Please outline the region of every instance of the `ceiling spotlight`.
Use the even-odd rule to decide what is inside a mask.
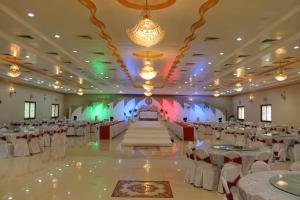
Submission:
[[[247,70],[251,70],[250,66],[249,68],[248,66]]]
[[[235,87],[234,90],[238,92],[241,92],[243,89],[242,85],[240,84],[242,83],[238,83],[234,85],[236,86]]]
[[[224,55],[224,53],[222,52],[218,53],[221,55]]]
[[[29,59],[31,57],[28,55],[26,55],[25,58]]]
[[[299,48],[298,44],[297,46],[292,47],[295,49],[299,49]]]
[[[238,41],[241,41],[242,39],[243,38],[239,37],[235,39]]]
[[[81,89],[80,87],[77,92],[78,95],[81,96],[84,94],[83,91],[82,87]]]
[[[56,38],[60,38],[60,35],[56,34],[53,36]]]
[[[215,91],[213,95],[216,97],[219,97],[220,95],[219,91]]]
[[[14,64],[10,66],[8,73],[9,76],[13,78],[19,77],[21,74],[21,72],[19,66],[15,64]]]
[[[211,63],[213,62],[208,62],[209,65],[213,64]]]
[[[77,50],[73,50],[73,53],[77,53],[78,51]]]
[[[104,78],[108,79],[110,77],[107,76]]]
[[[105,73],[102,72],[99,74],[103,75]]]
[[[287,79],[287,75],[284,70],[285,69],[279,69],[276,74],[275,77],[276,80],[279,81],[283,81]]]
[[[69,78],[73,78],[72,74],[71,76],[70,74]]]
[[[36,16],[32,13],[30,12],[26,14],[28,15],[26,16],[32,17]]]

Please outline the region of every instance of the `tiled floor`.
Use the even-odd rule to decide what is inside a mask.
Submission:
[[[175,139],[174,147],[159,149],[147,149],[145,150],[140,148],[133,150],[121,148],[120,143],[122,135],[111,141],[102,141],[98,142],[94,134],[93,136],[88,136],[84,138],[68,138],[68,147],[57,149],[47,149],[44,153],[29,157],[21,158],[11,158],[0,161],[0,199],[41,200],[65,200],[69,199],[76,200],[117,199],[119,198],[111,196],[119,180],[160,181],[168,181],[170,185],[175,200],[194,200],[198,199],[209,200],[220,200],[224,197],[217,193],[196,188],[184,182],[185,162],[185,158],[183,152],[184,143]],[[281,164],[280,168],[286,168],[285,164]],[[146,198],[133,198],[137,200]],[[131,199],[125,197],[119,199]]]

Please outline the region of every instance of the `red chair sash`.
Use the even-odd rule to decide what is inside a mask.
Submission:
[[[15,138],[20,139],[27,139],[29,137],[26,135],[22,135],[24,136],[18,136]]]
[[[0,140],[5,141],[7,141],[6,137],[4,136],[2,136],[1,135]]]
[[[226,163],[233,162],[238,164],[242,164],[242,158],[241,157],[237,157],[232,159],[226,156],[224,156],[224,165]]]
[[[197,156],[196,157],[197,161],[203,161],[207,163],[211,164],[211,160],[209,156],[202,159]]]
[[[278,141],[274,139],[272,139],[272,143],[274,144],[275,143],[283,143],[283,140],[280,140]]]
[[[195,158],[193,154],[191,154],[190,157],[190,159],[195,160]]]

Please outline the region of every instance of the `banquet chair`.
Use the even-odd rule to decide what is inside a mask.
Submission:
[[[34,154],[39,153],[41,152],[40,148],[39,137],[39,133],[37,132],[33,133],[30,136],[30,140],[28,142],[29,150],[30,154]]]
[[[186,151],[185,151],[188,162],[187,164],[187,168],[185,176],[185,181],[189,183],[193,184],[195,178],[196,164],[195,158],[194,151],[195,150],[193,146],[189,145],[186,146]]]
[[[6,137],[4,136],[0,136],[0,159],[4,158],[8,158],[7,157],[9,154],[9,149]]]
[[[224,170],[223,172],[224,167],[228,165],[232,165],[237,166],[235,167],[239,170],[240,174],[242,170],[242,158],[239,152],[233,151],[229,151],[224,154],[223,162],[223,166],[221,170],[221,173],[220,178],[221,176],[222,178]],[[223,189],[221,180],[219,180],[218,188],[218,192],[223,193]]]
[[[270,171],[271,169],[271,168],[268,164],[263,161],[257,161],[253,163],[251,167],[251,173],[254,173],[266,171]]]
[[[59,135],[60,129],[57,129],[57,128],[53,130],[53,134],[51,136],[51,146],[53,147],[54,146],[58,146],[60,142],[60,133]]]
[[[266,163],[267,164],[269,164],[271,162],[272,154],[272,153],[267,151],[263,151],[259,153],[256,155],[255,161],[262,161]]]
[[[211,161],[209,154],[204,150],[202,149],[198,149],[195,151],[196,161],[196,172],[195,176],[194,185],[197,187],[202,187],[205,189],[209,190],[213,190],[215,189],[218,177],[217,175],[218,175],[217,167],[212,164]]]
[[[229,164],[223,167],[223,173],[220,179],[222,184],[223,189],[225,193],[225,200],[239,200],[241,199],[239,194],[238,183],[241,177],[240,171],[235,165]]]
[[[296,162],[292,164],[290,168],[291,171],[300,171],[300,162]]]
[[[284,147],[283,140],[281,139],[272,139],[272,147],[273,155],[275,156],[276,160],[283,161],[287,160],[286,159],[286,153],[284,149]]]
[[[293,147],[291,151],[292,151],[293,156],[292,156],[294,161],[300,161],[300,139],[298,138],[295,142]]]
[[[21,133],[16,136],[16,140],[14,146],[13,155],[17,157],[27,156],[30,155],[28,143],[28,137],[27,133]]]
[[[66,135],[68,136],[72,136],[75,135],[75,126],[73,125],[69,125],[67,131]]]
[[[265,138],[260,136],[256,136],[256,138],[252,145],[255,147],[260,148],[260,149],[263,148],[267,147],[267,143]]]

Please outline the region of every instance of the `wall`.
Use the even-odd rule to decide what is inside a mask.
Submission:
[[[300,127],[300,120],[299,116],[300,112],[300,83],[292,85],[278,88],[266,90],[258,91],[251,94],[255,97],[254,98],[253,102],[250,102],[249,99],[250,94],[245,94],[233,97],[233,111],[236,118],[237,112],[237,106],[245,106],[245,121],[252,121],[256,123],[260,122],[261,118],[260,113],[260,108],[261,104],[272,104],[272,122],[278,124],[285,124]]]
[[[184,117],[188,117],[188,119],[193,121],[198,118],[202,121],[216,121],[221,116],[225,121],[225,116],[232,114],[232,110],[231,97],[223,97],[217,98],[209,96],[179,96],[157,95],[152,97],[152,101],[151,105],[163,110],[167,111],[166,117],[172,120],[180,120]],[[86,95],[82,96],[74,95],[65,95],[65,103],[66,113],[69,113],[71,119],[75,115],[81,119],[92,120],[96,115],[101,120],[112,116],[116,119],[121,120],[130,115],[128,110],[137,109],[146,105],[144,95],[108,95],[99,95]]]
[[[24,118],[24,101],[36,101],[36,119],[51,119],[51,104],[59,104],[60,117],[63,117],[64,105],[64,94],[60,94],[58,93],[40,89],[36,88],[30,87],[4,82],[0,80],[0,123],[16,121],[23,120]],[[9,89],[12,85],[16,89],[16,93],[11,96],[9,94]]]

